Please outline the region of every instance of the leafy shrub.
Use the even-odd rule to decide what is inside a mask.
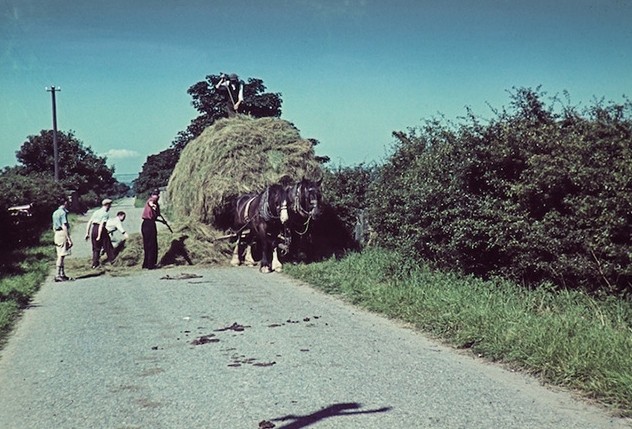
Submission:
[[[66,195],[60,184],[56,183],[52,178],[42,174],[31,174],[27,176],[22,174],[19,168],[7,168],[0,175],[0,234],[3,238],[7,251],[23,245],[36,243],[44,230],[51,227],[51,219],[52,213],[58,206],[59,201]],[[8,208],[17,205],[32,204],[31,217],[23,214],[15,215],[9,213]]]
[[[542,93],[529,89],[518,89],[512,96],[511,110],[496,112],[496,117],[483,124],[470,111],[464,124],[457,125],[438,120],[427,121],[424,126],[394,135],[398,138],[392,156],[383,167],[370,193],[370,215],[380,243],[434,262],[437,266],[485,276],[499,275],[531,285],[547,281],[569,288],[581,288],[591,291],[632,292],[632,269],[630,247],[632,243],[632,139],[631,102],[620,105],[597,103],[580,113],[573,107],[563,106],[562,113],[556,113],[542,102]]]
[[[369,166],[360,164],[356,166],[331,168],[324,170],[323,191],[323,198],[329,208],[337,218],[337,222],[343,229],[334,233],[341,239],[344,237],[339,247],[356,247],[360,244],[364,244],[368,239],[368,222],[366,214],[367,194],[370,184],[374,181],[378,170],[377,166]]]
[[[114,168],[106,166],[106,157],[97,156],[90,147],[88,147],[74,135],[73,131],[65,132],[57,131],[59,154],[59,180],[66,190],[74,190],[81,196],[86,195],[91,191],[99,197],[97,201],[105,197],[113,197],[112,193],[116,188],[117,180],[113,177]],[[53,130],[42,130],[39,135],[30,135],[16,154],[18,160],[23,166],[22,175],[40,174],[53,175],[54,169]]]

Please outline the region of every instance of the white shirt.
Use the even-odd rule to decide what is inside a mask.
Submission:
[[[95,211],[92,216],[90,220],[90,223],[97,224],[106,223],[109,218],[109,209],[106,209],[106,207],[101,207],[101,208]]]
[[[118,230],[121,234],[125,235],[126,232],[122,224],[122,223],[121,219],[117,216],[108,219],[106,224],[106,228],[108,232],[108,233],[112,233],[116,230]]]

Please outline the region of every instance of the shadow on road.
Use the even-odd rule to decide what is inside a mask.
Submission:
[[[188,265],[193,265],[191,258],[184,242],[188,237],[188,235],[184,235],[177,239],[172,240],[170,247],[161,259],[160,258],[159,264],[163,266],[171,264],[175,264],[178,258],[182,258],[186,261]]]
[[[100,271],[96,272],[77,275],[75,278],[75,280],[90,278],[97,277],[101,276],[105,274],[105,271]]]
[[[380,413],[390,411],[392,407],[385,407],[369,410],[359,410],[362,406],[361,404],[355,402],[351,403],[343,403],[333,404],[316,412],[306,415],[289,415],[273,419],[272,421],[286,422],[284,421],[292,420],[291,422],[277,428],[275,429],[296,429],[305,428],[328,418],[364,414]]]

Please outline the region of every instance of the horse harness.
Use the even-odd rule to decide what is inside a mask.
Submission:
[[[303,235],[307,233],[309,229],[309,225],[312,218],[313,210],[308,211],[303,208],[301,204],[301,184],[295,184],[293,192],[294,196],[293,207],[293,211],[300,215],[302,218],[306,218],[306,221],[304,222],[305,228],[302,232],[294,231],[299,235]]]
[[[266,187],[266,189],[262,197],[264,200],[263,204],[260,204],[259,209],[259,214],[262,219],[267,222],[273,219],[281,219],[281,214],[283,210],[287,210],[287,203],[286,199],[283,199],[281,206],[277,208],[278,215],[273,215],[270,209],[269,194],[270,187]]]
[[[263,203],[260,203],[258,213],[261,218],[265,221],[269,221],[273,219],[279,219],[283,210],[287,208],[287,203],[285,199],[278,210],[276,210],[280,213],[276,216],[272,213],[270,209],[269,194],[269,187],[266,187],[264,193],[255,195],[248,200],[245,205],[243,213],[244,223],[248,223],[252,219],[249,215],[250,206],[255,199],[259,196],[263,201]]]

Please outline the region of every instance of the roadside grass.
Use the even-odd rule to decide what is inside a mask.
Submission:
[[[502,280],[484,280],[435,271],[407,260],[396,253],[377,249],[368,249],[361,253],[353,253],[340,260],[333,259],[307,265],[285,265],[285,272],[331,294],[339,295],[350,302],[387,316],[407,322],[458,348],[469,349],[480,357],[503,363],[539,376],[543,381],[572,389],[609,407],[622,416],[632,417],[632,303],[614,298],[598,299],[576,291],[558,291],[545,287],[529,290]],[[45,232],[38,246],[0,254],[0,347],[4,343],[14,323],[48,276],[54,260],[52,232]],[[124,267],[129,265],[121,258],[121,266],[108,269],[110,275],[125,275]],[[86,276],[104,274],[85,271]],[[83,261],[78,260],[72,264],[84,265]],[[135,236],[131,244],[140,240]]]
[[[485,280],[439,272],[414,264],[395,253],[378,249],[368,249],[360,253],[350,254],[340,260],[333,259],[307,265],[284,266],[285,272],[331,294],[339,295],[349,302],[409,323],[458,348],[469,349],[480,357],[499,362],[535,375],[548,383],[569,388],[608,407],[617,415],[632,417],[632,303],[614,298],[598,299],[576,291],[557,291],[546,287],[530,290],[503,280]]]
[[[9,333],[22,310],[28,306],[32,297],[39,289],[50,272],[51,263],[55,261],[52,232],[45,232],[42,237],[39,245],[0,254],[0,346],[4,344]]]

